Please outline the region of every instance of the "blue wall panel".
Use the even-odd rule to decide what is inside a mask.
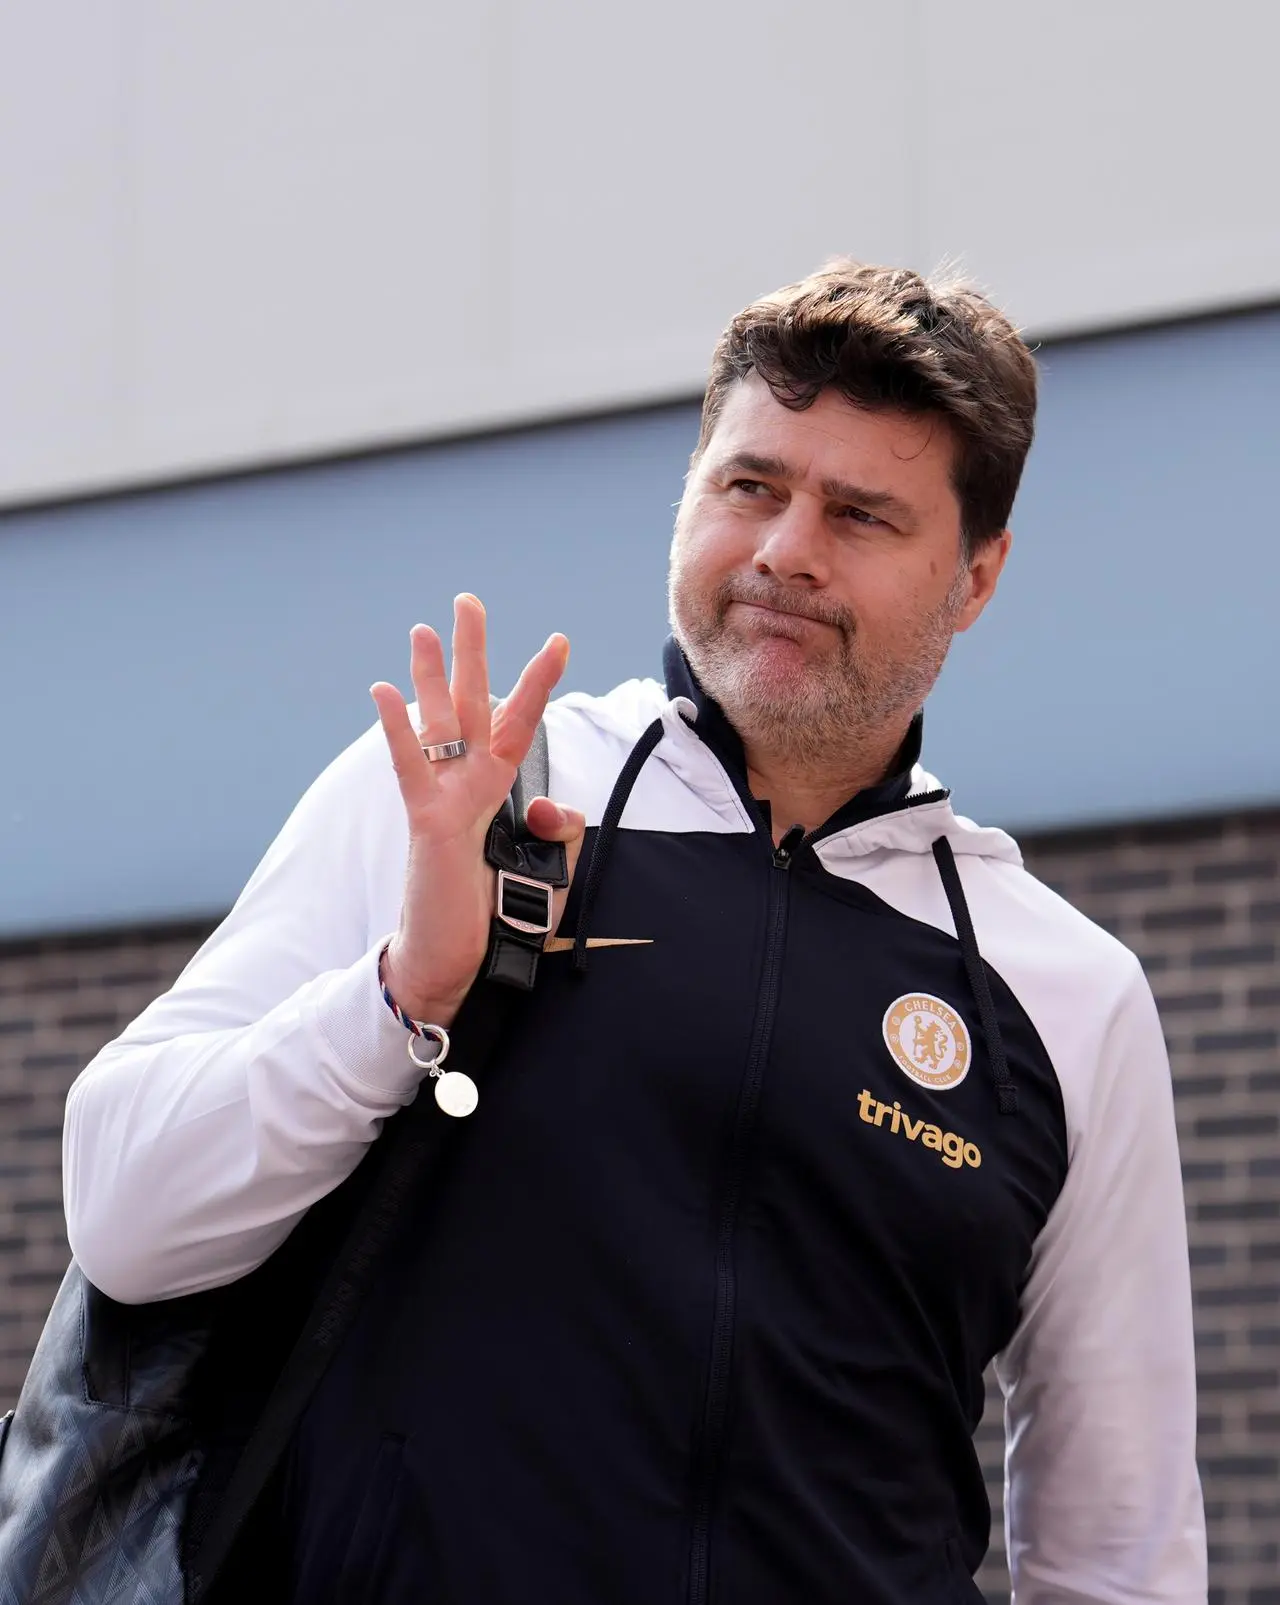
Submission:
[[[1015,546],[999,596],[977,628],[960,640],[931,704],[927,758],[959,788],[958,802],[1001,824],[1042,826],[1280,801],[1280,522],[1274,485],[1280,462],[1280,311],[1064,346],[1043,351],[1043,401],[1038,434],[1014,516]]]
[[[597,691],[630,674],[656,672],[665,624],[664,576],[670,521],[696,427],[696,407],[677,408],[75,506],[9,514],[0,529],[0,934],[212,912],[227,905],[306,782],[372,715],[365,688],[377,677],[404,679],[405,633],[415,618],[445,624],[455,591],[474,588],[490,607],[495,684],[506,685],[551,628],[565,629],[575,646],[568,683]],[[959,641],[927,717],[926,761],[953,787],[962,810],[1017,829],[1280,800],[1280,543],[1272,484],[1280,434],[1280,312],[1047,348],[1040,432],[1015,517],[1015,553],[995,605],[971,635]]]

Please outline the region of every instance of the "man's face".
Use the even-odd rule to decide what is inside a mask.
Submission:
[[[960,507],[951,483],[954,442],[942,419],[857,408],[828,390],[805,412],[786,408],[754,373],[732,388],[705,450],[691,472],[677,518],[670,573],[672,624],[697,676],[745,737],[803,761],[829,760],[917,710],[937,677],[954,632],[972,624],[992,592],[1009,543],[1007,533],[986,544],[971,566],[963,563]]]

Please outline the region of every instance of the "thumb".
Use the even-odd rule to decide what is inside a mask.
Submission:
[[[585,817],[580,811],[559,805],[545,797],[535,799],[529,804],[527,815],[530,828],[539,838],[548,841],[567,843],[575,842],[584,834],[586,827]]]

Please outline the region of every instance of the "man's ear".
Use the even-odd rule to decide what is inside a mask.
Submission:
[[[995,592],[1012,544],[1012,531],[1007,528],[982,543],[975,553],[969,565],[970,589],[968,598],[959,609],[954,627],[958,632],[967,630],[978,619]]]

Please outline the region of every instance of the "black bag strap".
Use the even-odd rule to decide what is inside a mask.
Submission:
[[[204,1532],[196,1540],[187,1567],[187,1599],[193,1605],[207,1595],[286,1450],[298,1421],[355,1319],[408,1202],[442,1136],[446,1120],[429,1097],[420,1096],[388,1122],[375,1146],[377,1171],[349,1229]],[[523,987],[481,977],[468,993],[450,1030],[450,1068],[476,1075],[494,1055]],[[553,846],[527,836],[526,802],[547,793],[549,772],[546,732],[541,723],[504,808],[504,837],[518,847]]]
[[[536,798],[548,796],[550,785],[549,749],[545,722],[539,721],[528,754],[518,769],[510,795],[516,832],[521,837],[528,837],[527,818],[528,804]]]
[[[540,723],[528,755],[517,776],[510,795],[491,824],[485,842],[485,858],[498,872],[495,914],[481,977],[523,990],[532,990],[545,937],[551,932],[553,920],[553,889],[568,886],[567,852],[563,844],[543,841],[529,834],[526,821],[527,805],[536,797],[546,795],[549,787],[549,760],[545,728]]]

